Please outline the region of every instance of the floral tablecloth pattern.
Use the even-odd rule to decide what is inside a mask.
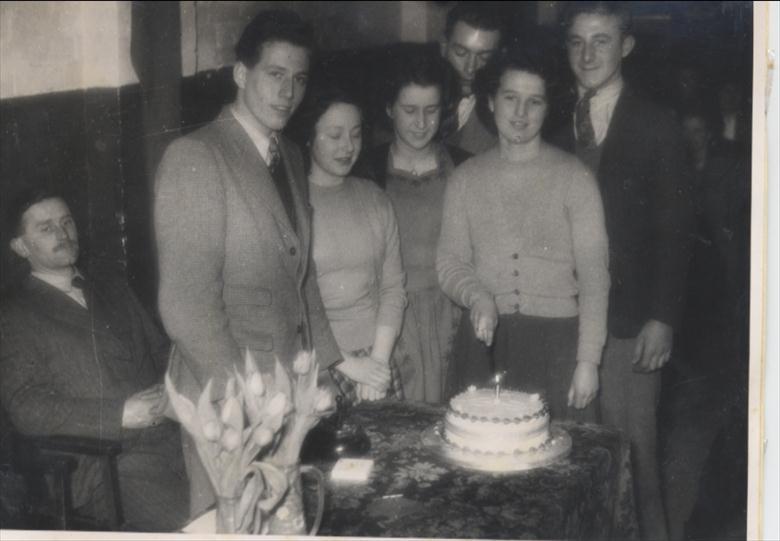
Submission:
[[[618,431],[603,426],[560,423],[573,439],[571,453],[558,464],[525,472],[498,475],[467,470],[450,463],[439,454],[432,428],[443,418],[444,408],[417,403],[384,401],[359,406],[352,411],[349,421],[361,424],[372,442],[369,455],[375,462],[369,483],[359,484],[338,484],[328,481],[324,518],[318,534],[345,536],[420,537],[516,539],[637,539],[638,535],[631,477],[629,445]],[[327,476],[333,466],[331,462],[317,464]]]

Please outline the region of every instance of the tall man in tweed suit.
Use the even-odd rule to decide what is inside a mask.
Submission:
[[[610,250],[611,286],[608,319],[608,337],[601,366],[600,408],[603,422],[620,428],[631,438],[640,528],[643,539],[666,539],[667,533],[658,469],[656,413],[661,381],[660,369],[670,360],[674,331],[680,323],[689,255],[689,236],[692,214],[689,185],[690,177],[681,131],[670,113],[637,95],[622,79],[622,62],[634,48],[634,38],[630,33],[630,14],[621,2],[574,2],[563,12],[568,60],[576,79],[578,98],[573,117],[560,136],[559,144],[578,155],[596,174],[602,195]]]
[[[154,211],[160,270],[159,307],[163,322],[176,347],[169,370],[176,388],[194,400],[210,379],[214,381],[214,400],[219,400],[234,366],[241,368],[244,348],[251,350],[264,370],[272,370],[274,358],[289,364],[300,349],[314,348],[323,371],[338,362],[341,356],[328,324],[310,261],[311,219],[303,161],[299,149],[280,134],[300,103],[306,88],[313,39],[310,29],[292,11],[263,11],[246,27],[236,47],[237,62],[232,73],[238,89],[236,102],[224,108],[216,120],[199,130],[172,143],[165,155],[157,173]],[[214,503],[214,494],[189,437],[182,437],[191,485],[191,513],[196,514]]]

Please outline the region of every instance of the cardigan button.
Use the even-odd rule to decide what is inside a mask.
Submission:
[[[513,253],[512,256],[513,259],[517,259],[519,258],[519,254],[517,253]]]
[[[519,272],[518,270],[514,270],[513,272],[513,276],[519,276]]]
[[[289,252],[291,256],[295,256],[297,252],[297,251],[295,247],[290,247]]]

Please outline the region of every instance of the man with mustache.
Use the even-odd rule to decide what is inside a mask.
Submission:
[[[22,285],[3,301],[0,349],[0,399],[17,431],[34,436],[64,435],[121,440],[124,451],[117,457],[122,506],[127,528],[158,532],[179,529],[187,516],[187,488],[178,427],[163,416],[166,403],[162,379],[167,357],[167,344],[123,279],[97,273],[85,275],[76,266],[80,249],[75,222],[65,201],[54,192],[36,188],[22,192],[10,207],[8,226],[15,234],[9,245],[14,253],[28,262],[31,272]],[[105,517],[105,486],[101,486],[101,470],[97,457],[82,457],[73,476],[72,500],[77,510],[82,508],[99,518]]]
[[[457,109],[457,129],[446,139],[447,143],[473,154],[481,153],[497,143],[495,131],[488,128],[478,114],[477,101],[473,86],[477,71],[484,66],[499,48],[503,32],[500,16],[472,2],[461,2],[448,13],[445,28],[445,34],[440,46],[442,55],[457,73],[460,83],[461,97]]]
[[[157,171],[154,215],[160,274],[159,307],[164,325],[175,346],[169,370],[176,389],[194,402],[211,379],[214,400],[222,399],[227,378],[235,368],[242,370],[244,350],[251,350],[264,371],[272,371],[275,359],[288,365],[301,349],[315,349],[323,374],[342,358],[326,317],[310,260],[311,208],[308,202],[308,185],[300,150],[281,133],[302,100],[307,85],[313,42],[312,30],[293,12],[282,10],[263,11],[248,24],[238,42],[233,76],[238,96],[212,123],[170,144]],[[195,516],[214,503],[215,495],[189,435],[183,434],[184,453],[191,484],[191,512]]]

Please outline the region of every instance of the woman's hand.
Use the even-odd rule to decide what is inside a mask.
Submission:
[[[495,330],[498,323],[498,314],[495,302],[491,296],[482,296],[471,306],[470,318],[477,339],[483,342],[489,347],[492,343]]]
[[[357,357],[353,355],[343,354],[344,360],[335,368],[356,383],[371,387],[380,392],[385,393],[390,383],[390,369],[388,363],[384,362],[378,361],[370,357]]]
[[[578,409],[585,409],[595,397],[599,388],[598,366],[590,362],[578,362],[574,373],[568,395],[568,406]]]
[[[386,391],[381,391],[374,388],[368,385],[361,384],[357,384],[357,393],[359,401],[374,401],[383,399],[386,395]]]

